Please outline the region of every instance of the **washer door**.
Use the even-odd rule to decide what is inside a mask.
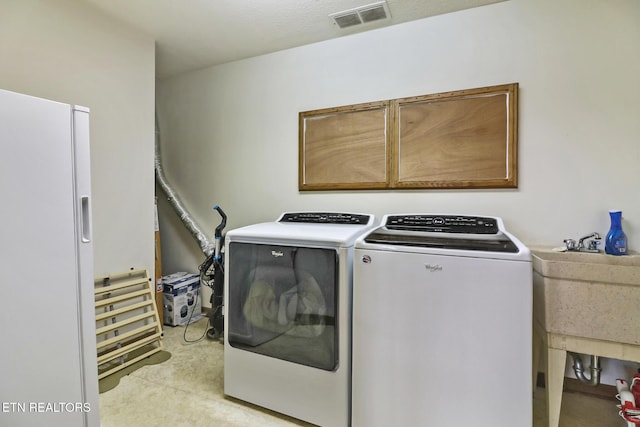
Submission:
[[[315,248],[231,242],[229,248],[228,323],[228,341],[233,347],[296,363],[327,370],[334,370],[337,365],[337,332],[336,326],[337,290],[337,250],[330,248]]]

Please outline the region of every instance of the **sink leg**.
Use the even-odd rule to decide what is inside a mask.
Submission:
[[[539,368],[541,351],[543,346],[543,338],[534,326],[533,330],[532,355],[532,381],[533,393],[535,396]]]
[[[549,427],[558,427],[559,423],[564,379],[566,360],[566,351],[547,347],[547,360],[546,391],[549,425]]]

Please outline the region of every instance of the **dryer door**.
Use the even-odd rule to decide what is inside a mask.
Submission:
[[[338,339],[336,324],[337,302],[337,272],[338,254],[334,248],[316,248],[232,242],[229,246],[228,297],[228,342],[234,347],[272,357],[326,370],[333,370],[337,367]]]

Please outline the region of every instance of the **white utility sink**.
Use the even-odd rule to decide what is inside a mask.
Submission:
[[[640,310],[640,255],[616,256],[579,252],[557,252],[547,249],[532,249],[534,276],[534,319],[548,332],[559,334],[640,345],[640,328],[638,323]]]
[[[572,352],[640,362],[640,255],[615,256],[580,252],[556,252],[548,248],[531,247],[533,263],[534,314],[533,373],[534,385],[538,372],[538,363],[543,349],[546,362],[546,387],[549,427],[558,427],[559,420],[567,352]]]

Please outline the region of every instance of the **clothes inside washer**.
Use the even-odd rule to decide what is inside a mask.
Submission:
[[[230,246],[228,275],[229,279],[228,298],[228,341],[231,346],[293,362],[332,371],[337,366],[336,297],[337,269],[337,254],[334,249],[316,248],[307,248],[234,242]]]
[[[252,324],[263,329],[278,333],[286,333],[292,336],[309,337],[319,336],[323,332],[325,325],[326,302],[319,285],[314,277],[307,272],[299,272],[303,279],[294,286],[283,292],[277,299],[273,284],[263,279],[257,280],[250,285],[249,293],[243,307],[243,313],[246,319]]]

